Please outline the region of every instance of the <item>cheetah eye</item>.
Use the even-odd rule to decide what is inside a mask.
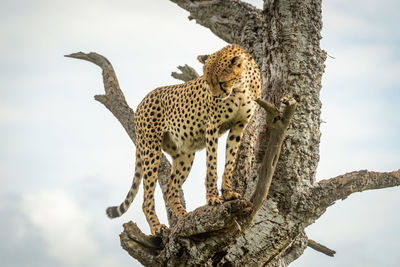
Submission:
[[[234,65],[239,59],[239,57],[237,56],[233,57],[231,60],[231,64]]]

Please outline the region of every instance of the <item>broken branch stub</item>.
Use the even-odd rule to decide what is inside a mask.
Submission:
[[[256,189],[251,198],[251,201],[253,205],[253,217],[265,200],[267,196],[272,179],[279,157],[283,141],[291,120],[292,120],[297,103],[294,99],[286,99],[282,101],[286,104],[286,106],[281,114],[274,105],[261,99],[255,101],[265,110],[266,114],[267,126],[270,132],[270,136],[267,145],[265,154],[262,163],[257,184]]]
[[[334,257],[335,253],[337,252],[313,240],[309,239],[308,238],[308,243],[307,245],[311,248],[328,256],[333,257]]]
[[[195,79],[200,76],[199,75],[195,70],[195,69],[185,64],[184,66],[180,66],[176,67],[182,72],[180,73],[176,72],[172,72],[171,75],[173,78],[187,82],[191,80]]]

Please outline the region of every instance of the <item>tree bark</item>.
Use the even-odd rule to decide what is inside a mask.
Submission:
[[[320,47],[322,22],[321,13],[321,1],[285,0],[265,0],[263,10],[237,0],[170,0],[191,13],[189,18],[208,28],[217,36],[230,43],[238,43],[251,53],[261,69],[263,81],[263,99],[258,101],[261,107],[246,129],[238,154],[234,174],[234,188],[247,199],[226,202],[217,208],[206,206],[200,207],[178,221],[169,213],[170,229],[157,237],[144,235],[133,222],[126,223],[120,236],[122,247],[145,266],[173,266],[194,265],[217,266],[286,266],[302,255],[308,245],[332,257],[335,251],[307,238],[304,229],[314,222],[338,199],[343,199],[355,192],[400,185],[400,170],[387,173],[381,173],[364,171],[352,172],[316,183],[315,174],[319,158],[320,124],[321,103],[319,97],[326,53]],[[94,97],[108,108],[121,123],[132,140],[136,140],[133,122],[134,113],[127,104],[119,87],[116,76],[109,61],[95,53],[76,53],[68,56],[90,61],[102,67],[106,94]],[[171,169],[169,162],[163,157],[159,172],[160,185],[164,189]],[[180,67],[181,73],[174,73],[173,77],[186,81],[199,75],[192,69],[186,66]],[[184,203],[183,193],[181,198]]]

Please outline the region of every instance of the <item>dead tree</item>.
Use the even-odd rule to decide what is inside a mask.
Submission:
[[[179,221],[168,211],[170,229],[161,236],[147,236],[132,222],[126,223],[120,237],[122,247],[145,266],[182,266],[186,265],[225,266],[286,266],[299,257],[308,245],[332,257],[335,252],[307,238],[304,229],[320,217],[336,200],[343,199],[355,192],[396,186],[400,185],[400,170],[384,173],[363,170],[316,182],[315,177],[319,156],[321,102],[319,96],[326,52],[320,48],[322,22],[321,17],[321,0],[310,1],[296,0],[264,0],[264,6],[262,10],[238,0],[170,0],[191,13],[189,18],[208,28],[216,35],[229,43],[236,43],[246,48],[256,60],[262,72],[263,84],[263,100],[258,101],[261,107],[243,137],[234,171],[234,188],[248,200],[229,201],[218,207],[202,206]],[[96,100],[105,105],[122,124],[132,141],[136,140],[133,119],[134,113],[125,100],[110,62],[102,56],[95,53],[84,54],[80,52],[68,56],[89,61],[101,66],[103,73],[105,94],[95,96]],[[170,170],[170,164],[164,155],[159,170],[159,181],[161,188],[165,189]],[[197,73],[189,67],[180,67],[181,73],[172,76],[186,81],[196,77]]]

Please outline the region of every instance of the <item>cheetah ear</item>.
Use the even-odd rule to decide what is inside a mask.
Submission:
[[[200,63],[205,64],[205,62],[209,57],[211,55],[199,55],[197,58]]]

